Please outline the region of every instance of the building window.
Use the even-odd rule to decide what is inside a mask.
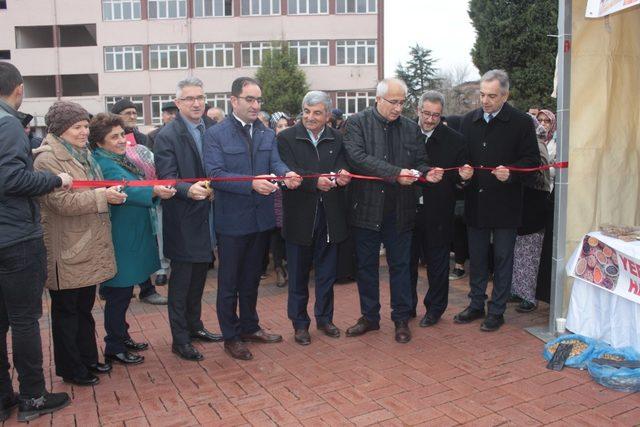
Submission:
[[[241,0],[241,15],[245,16],[254,15],[280,15],[280,0]]]
[[[233,67],[234,65],[233,57],[234,51],[234,47],[232,43],[199,43],[195,45],[195,57],[196,67],[203,68],[212,68]]]
[[[231,112],[230,99],[230,94],[224,93],[210,93],[206,95],[207,97],[207,103],[210,107],[214,107],[222,109],[226,113],[224,114],[228,114]]]
[[[128,99],[134,104],[137,111],[137,123],[140,125],[144,125],[144,119],[143,96],[105,96],[105,105],[106,111],[110,112],[115,103],[121,99]]]
[[[151,123],[154,125],[162,125],[162,106],[166,103],[175,99],[175,95],[155,95],[151,97]]]
[[[149,19],[165,19],[186,18],[187,14],[186,12],[187,8],[187,0],[149,0],[148,7],[148,15]]]
[[[336,13],[341,14],[351,14],[356,13],[360,14],[371,13],[377,13],[377,0],[336,0]]]
[[[329,62],[328,57],[328,41],[291,41],[289,44],[289,48],[292,54],[296,55],[298,61],[298,65],[328,65]]]
[[[183,69],[188,67],[188,61],[187,44],[171,44],[169,45],[151,45],[149,48],[149,68],[152,70],[177,69]]]
[[[103,21],[141,20],[141,4],[140,0],[102,0]]]
[[[322,14],[328,14],[328,0],[288,0],[288,8],[287,13],[290,15],[299,15]]]
[[[143,69],[142,46],[113,46],[111,47],[105,47],[104,50],[105,71],[137,71]]]
[[[263,58],[264,52],[268,51],[272,51],[274,48],[270,42],[250,42],[241,44],[242,62],[242,66],[249,67],[255,67],[260,66]]]
[[[0,50],[0,60],[10,60],[11,58],[11,51],[9,50]]]
[[[7,9],[7,4],[6,0],[0,0],[0,9]]]
[[[337,92],[336,99],[337,108],[343,111],[347,115],[353,114],[363,110],[375,103],[375,92]]]
[[[232,16],[233,12],[232,4],[232,0],[194,0],[194,17],[211,17]]]
[[[360,65],[376,65],[376,40],[340,40],[336,42],[337,54],[337,64]]]

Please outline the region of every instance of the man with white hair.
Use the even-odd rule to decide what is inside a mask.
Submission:
[[[416,123],[401,115],[407,94],[407,86],[403,81],[396,79],[385,79],[377,84],[376,105],[350,117],[347,122],[344,140],[348,160],[354,173],[379,177],[383,180],[355,180],[351,185],[351,197],[350,216],[356,248],[357,268],[356,275],[362,316],[355,325],[347,330],[346,336],[357,336],[379,328],[380,315],[379,288],[379,251],[381,242],[385,245],[391,292],[391,317],[395,324],[395,340],[400,343],[407,343],[412,339],[408,323],[412,309],[412,300],[410,278],[410,254],[412,230],[414,226],[417,194],[412,184],[422,176],[434,184],[442,179],[443,169],[427,167],[425,149],[419,127]]]
[[[173,340],[172,351],[184,360],[197,361],[204,359],[202,355],[191,343],[193,339],[208,342],[222,341],[222,336],[205,330],[201,317],[201,302],[209,265],[212,260],[212,249],[213,235],[210,224],[213,218],[211,198],[212,191],[205,182],[192,183],[180,182],[176,184],[176,196],[163,202],[163,217],[164,253],[171,261],[171,273],[168,292],[168,315]],[[175,119],[163,127],[157,136],[154,148],[158,179],[179,179],[204,177],[203,154],[203,140],[205,129],[203,119],[205,100],[202,81],[196,77],[188,77],[178,82],[175,103],[179,111]]]
[[[534,178],[536,174],[511,172],[508,167],[534,167],[540,165],[540,156],[533,122],[528,115],[515,109],[506,102],[509,95],[509,78],[504,70],[490,70],[482,76],[480,86],[482,107],[466,114],[462,121],[462,132],[467,141],[470,163],[474,166],[489,167],[494,169],[476,171],[465,192],[465,218],[468,229],[470,264],[470,305],[454,317],[455,323],[467,323],[485,317],[486,290],[489,276],[489,249],[492,241],[494,256],[494,273],[492,294],[487,315],[479,328],[483,331],[494,331],[499,329],[504,322],[504,313],[512,281],[514,247],[518,228],[521,224],[522,214],[523,182]]]
[[[343,187],[350,182],[341,134],[327,125],[331,115],[331,98],[323,91],[310,91],[304,97],[302,103],[302,122],[279,133],[277,137],[280,156],[284,163],[292,170],[302,175],[329,174],[333,172],[339,175],[333,179],[325,176],[304,179],[299,189],[283,192],[283,236],[286,242],[289,277],[288,315],[293,324],[296,343],[307,346],[312,341],[309,332],[310,319],[307,310],[309,295],[308,285],[310,268],[314,264],[315,296],[314,315],[318,329],[329,337],[338,338],[341,332],[333,323],[333,284],[336,279],[337,257],[337,245],[348,237],[348,229],[346,217],[347,208]]]

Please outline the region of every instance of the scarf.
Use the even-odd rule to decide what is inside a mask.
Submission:
[[[145,173],[133,162],[125,155],[120,155],[103,149],[99,147],[95,151],[101,156],[112,160],[122,167],[135,175],[140,179],[144,179]]]
[[[103,179],[101,170],[95,161],[90,150],[86,146],[82,148],[77,147],[71,144],[62,138],[50,133],[56,141],[58,141],[68,151],[73,158],[81,164],[90,180],[99,180]]]
[[[543,109],[538,112],[538,115],[542,114],[548,118],[551,122],[549,131],[548,131],[546,136],[545,143],[547,143],[552,139],[557,127],[556,115],[549,110]]]

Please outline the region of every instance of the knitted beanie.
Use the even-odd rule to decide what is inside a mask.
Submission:
[[[135,104],[128,99],[119,99],[113,106],[111,110],[112,114],[120,114],[123,110],[131,108],[135,108]]]
[[[85,120],[90,121],[90,114],[80,105],[76,103],[68,101],[56,101],[49,109],[45,117],[45,123],[47,126],[49,132],[57,136],[60,136],[75,123]]]

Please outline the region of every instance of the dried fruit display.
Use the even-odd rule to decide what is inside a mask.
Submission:
[[[596,238],[591,236],[586,236],[582,243],[582,249],[575,268],[575,275],[580,278],[610,290],[614,289],[616,285],[619,273],[618,260],[618,255],[616,251]]]
[[[623,226],[608,224],[604,224],[600,226],[600,231],[605,235],[609,237],[613,237],[625,241],[633,241],[640,240],[640,226]]]

